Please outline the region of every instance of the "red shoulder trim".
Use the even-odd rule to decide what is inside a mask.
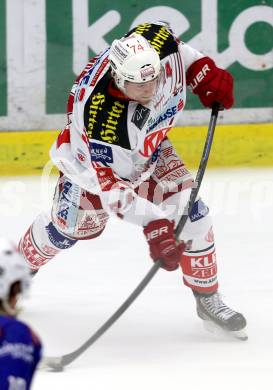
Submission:
[[[70,143],[70,130],[66,128],[59,134],[59,135],[57,139],[57,148],[58,148],[64,143]]]

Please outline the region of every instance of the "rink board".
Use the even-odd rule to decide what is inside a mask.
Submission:
[[[266,124],[221,125],[217,126],[214,142],[209,162],[209,167],[235,167],[239,166],[243,167],[252,166],[260,167],[273,166],[273,123]],[[0,132],[0,175],[14,175],[41,174],[45,165],[49,160],[49,148],[56,138],[58,131],[29,131],[27,132]],[[190,126],[188,127],[176,127],[169,134],[170,139],[173,143],[178,153],[182,157],[189,168],[194,168],[198,166],[204,143],[207,131],[207,126]]]

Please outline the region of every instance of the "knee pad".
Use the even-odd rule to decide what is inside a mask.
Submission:
[[[52,211],[52,221],[57,230],[66,236],[76,240],[91,239],[100,235],[103,231],[109,217],[106,211],[103,209],[102,204],[98,195],[92,194],[84,190],[64,176],[61,176],[57,185],[54,197]]]

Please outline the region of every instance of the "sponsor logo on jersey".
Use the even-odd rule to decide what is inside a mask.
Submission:
[[[76,101],[74,102],[82,101],[85,95],[86,89],[86,87],[89,83],[91,75],[94,70],[94,66],[93,68],[94,63],[92,62],[88,64],[85,69],[82,77],[80,80],[78,85],[75,91],[75,95],[74,98],[72,96],[72,100]],[[72,112],[72,105],[70,109],[68,109],[68,112]]]
[[[143,150],[138,152],[142,155],[142,156],[147,157],[151,156],[154,153],[168,133],[171,129],[171,127],[167,127],[167,128],[162,129],[147,135],[144,141]]]
[[[148,32],[150,30],[151,26],[152,25],[148,23],[145,23],[138,25],[134,31],[135,31],[135,33],[142,35],[146,32]]]
[[[151,40],[150,41],[151,44],[159,54],[160,54],[162,47],[165,45],[166,41],[171,35],[166,29],[163,25],[159,30],[160,31],[156,32],[154,38]]]
[[[86,86],[88,86],[89,85],[92,74],[94,71],[97,64],[98,64],[108,51],[110,49],[107,49],[99,56],[94,57],[86,66],[80,77],[79,84],[77,85],[77,80],[74,85],[77,86],[75,93],[75,97],[71,99],[75,100],[75,102],[80,101],[82,101],[85,95],[86,90]],[[108,57],[104,58],[91,81],[91,86],[94,86],[100,75],[108,63]],[[68,111],[69,112],[73,111],[72,110],[72,106]]]
[[[171,186],[178,186],[183,184],[183,188],[187,188],[192,181],[189,171],[185,168],[184,164],[175,152],[172,146],[166,146],[165,142],[163,145],[158,162],[154,171],[154,176],[159,180],[162,185],[166,185],[170,190]]]
[[[79,148],[77,148],[77,155],[76,153],[77,158],[80,162],[84,162],[85,161],[87,157],[85,153]]]
[[[109,163],[113,163],[113,154],[112,149],[110,146],[106,146],[92,142],[91,144],[90,142],[90,147],[91,159],[92,161],[101,162],[105,164]]]
[[[91,214],[86,214],[84,218],[80,220],[77,226],[75,238],[87,238],[91,236],[95,236],[101,233],[103,230],[107,222],[109,217],[107,213],[103,210],[99,210],[97,209],[90,213]],[[90,209],[90,204],[89,207]]]
[[[160,56],[163,47],[168,39],[168,38],[172,37],[171,33],[163,26],[155,26],[148,23],[144,23],[137,26],[137,27],[134,31],[138,34],[143,35],[147,39],[157,52]],[[151,38],[146,37],[146,34],[150,32],[151,28],[153,28],[152,34]]]
[[[121,100],[117,97],[110,94],[109,91],[109,84],[111,81],[111,76],[109,71],[97,82],[95,89],[89,97],[85,105],[84,112],[84,123],[89,141],[102,141],[106,144],[111,144],[119,145],[127,149],[130,149],[130,143],[127,130],[127,109],[129,104],[127,100]]]
[[[108,143],[112,144],[117,142],[119,138],[117,134],[117,127],[119,123],[119,120],[125,108],[125,105],[118,101],[115,101],[111,108],[111,111],[106,112],[108,114],[105,122],[101,124],[103,130],[100,131],[100,136],[102,140]]]
[[[98,113],[98,112],[102,110],[102,106],[105,101],[105,95],[99,92],[98,91],[91,99],[91,103],[89,107],[89,113],[87,129],[87,134],[89,138],[92,138],[94,126],[97,121],[96,120]]]
[[[180,99],[177,105],[169,108],[162,114],[158,117],[156,119],[150,126],[147,131],[147,133],[151,132],[156,126],[162,122],[175,116],[184,106],[184,101],[181,99]]]
[[[84,86],[83,88],[81,88],[78,95],[76,96],[78,96],[78,100],[81,101],[82,101],[85,95],[86,88],[85,90]]]
[[[146,122],[150,114],[150,109],[141,105],[142,104],[138,104],[132,116],[131,122],[135,124],[137,128],[138,128],[141,130]]]
[[[22,342],[18,343],[9,343],[8,341],[4,341],[1,347],[0,348],[0,356],[2,357],[10,355],[13,359],[19,359],[24,361],[28,363],[32,363],[34,359],[34,346],[32,345],[26,344]]]
[[[98,69],[94,76],[94,77],[91,82],[91,86],[95,86],[96,83],[101,74],[108,63],[109,61],[108,57],[104,59]]]

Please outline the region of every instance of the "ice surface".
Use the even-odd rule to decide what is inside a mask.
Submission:
[[[272,233],[273,205],[273,169],[210,170],[206,173],[201,191],[204,200],[209,204],[214,220],[221,290],[227,303],[245,314],[248,321],[248,342],[242,342],[212,335],[206,332],[196,314],[192,294],[182,283],[180,271],[170,273],[160,270],[143,293],[111,329],[87,351],[62,373],[37,372],[32,390],[70,390],[132,390],[136,389],[159,390],[223,390],[227,389],[268,390],[273,388],[273,246]],[[42,269],[35,277],[30,296],[24,303],[24,310],[20,318],[31,324],[43,339],[45,355],[60,355],[70,352],[90,337],[127,297],[148,271],[151,266],[141,229],[112,218],[102,236],[93,241],[80,242],[73,248],[61,254]],[[0,235],[17,240],[39,212],[50,207],[50,198],[53,193],[55,178],[44,184],[39,178],[0,178]]]

